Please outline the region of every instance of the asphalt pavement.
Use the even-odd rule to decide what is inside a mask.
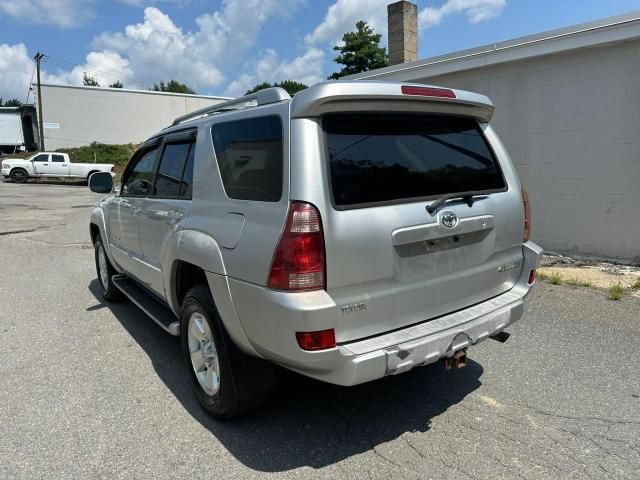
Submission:
[[[342,389],[292,374],[281,375],[278,390],[264,407],[241,419],[224,423],[208,418],[193,398],[182,369],[178,340],[165,333],[130,303],[104,304],[98,292],[88,226],[89,211],[99,198],[84,186],[37,184],[16,185],[0,181],[0,479],[77,479],[253,478],[446,479],[640,479],[640,373],[636,356],[640,342],[640,300],[627,297],[618,302],[609,301],[603,291],[539,283],[530,296],[523,319],[509,329],[512,336],[505,345],[490,340],[469,350],[470,363],[464,370],[446,371],[440,363],[360,386]]]

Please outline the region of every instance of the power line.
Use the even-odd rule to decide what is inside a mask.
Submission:
[[[107,80],[121,81],[140,87],[147,89],[151,89],[155,86],[148,82],[127,77],[110,72],[103,71],[86,67],[80,64],[63,59],[49,56],[50,55],[45,55],[43,59],[46,62],[57,67],[72,70],[77,68],[88,74],[103,77]]]

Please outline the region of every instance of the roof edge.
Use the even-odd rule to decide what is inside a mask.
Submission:
[[[428,69],[427,75],[419,75],[425,77],[440,75],[502,63],[568,51],[616,42],[640,38],[640,10],[605,18],[504,41],[402,64],[382,68],[344,77],[349,80],[366,79],[383,79],[388,76],[401,80],[417,79],[416,72],[422,69]]]
[[[42,88],[43,87],[64,88],[86,90],[94,90],[121,93],[132,93],[158,95],[173,96],[192,98],[200,98],[217,100],[221,100],[223,101],[232,99],[231,97],[213,96],[202,95],[172,92],[162,92],[150,90],[143,90],[119,88],[104,87],[86,86],[64,84],[46,83],[41,83]],[[33,83],[34,86],[38,84]]]

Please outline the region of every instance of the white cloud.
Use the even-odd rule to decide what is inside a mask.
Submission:
[[[323,80],[323,68],[325,60],[325,52],[317,48],[310,47],[301,55],[290,61],[280,59],[277,53],[272,49],[267,49],[261,52],[259,60],[246,68],[253,73],[245,71],[235,80],[231,82],[224,94],[232,97],[242,95],[248,90],[259,83],[266,82],[272,83],[287,80],[294,80],[310,86]]]
[[[26,46],[22,43],[12,45],[0,44],[0,73],[0,96],[5,100],[15,98],[23,102],[26,100],[27,91],[33,70],[34,62],[28,54]]]
[[[53,25],[63,29],[80,27],[95,17],[94,7],[97,0],[0,0],[0,14],[8,16],[16,20],[28,23]]]
[[[126,26],[123,32],[104,32],[93,40],[93,47],[98,50],[116,52],[128,60],[132,75],[139,80],[151,83],[174,78],[195,88],[208,88],[219,85],[224,79],[223,71],[239,65],[248,50],[254,47],[265,23],[273,17],[290,15],[303,0],[224,0],[221,10],[195,18],[198,30],[185,32],[173,23],[170,17],[154,6],[145,8],[143,22]]]
[[[479,23],[499,16],[507,4],[507,0],[449,0],[439,7],[425,7],[419,14],[419,25],[423,28],[428,28],[438,24],[447,16],[458,14],[464,14],[470,23]]]
[[[364,20],[375,29],[376,32],[383,35],[383,43],[386,43],[387,19],[387,4],[392,3],[390,0],[337,0],[334,4],[330,6],[322,22],[309,34],[305,38],[306,43],[313,45],[328,45],[332,46],[341,40],[345,32],[353,31],[355,28],[355,23],[360,20]]]
[[[51,83],[82,85],[83,81],[83,76],[85,73],[89,76],[97,80],[100,86],[105,87],[118,81],[128,86],[136,88],[144,88],[144,85],[131,85],[129,80],[133,76],[129,60],[112,51],[104,51],[102,52],[92,52],[87,55],[85,62],[69,71],[59,71],[55,73],[45,72],[45,81]]]

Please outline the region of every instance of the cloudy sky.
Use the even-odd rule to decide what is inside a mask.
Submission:
[[[380,33],[386,46],[386,6],[389,0],[125,0],[109,1],[87,0],[0,0],[0,97],[25,100],[34,68],[32,57],[39,50],[47,55],[43,64],[43,77],[46,82],[81,84],[83,71],[92,74],[104,86],[118,79],[128,88],[148,89],[155,82],[174,78],[187,84],[203,95],[237,96],[259,82],[291,79],[312,85],[338,69],[332,48],[357,20],[366,20]],[[585,1],[574,0],[418,0],[420,37],[419,54],[421,58],[472,47],[594,19],[640,9],[640,0]]]

